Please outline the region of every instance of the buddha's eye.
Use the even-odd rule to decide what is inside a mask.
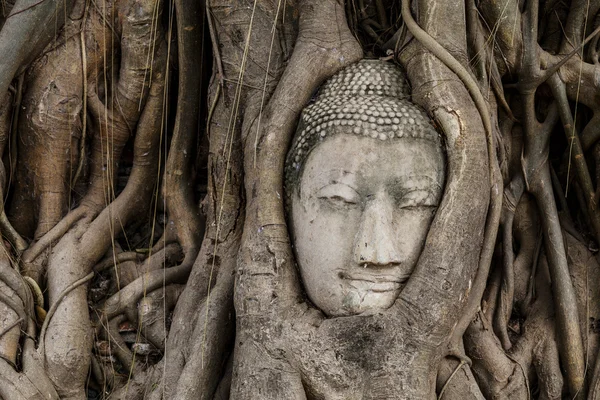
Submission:
[[[335,183],[325,186],[318,191],[317,196],[319,198],[330,202],[335,205],[352,204],[358,204],[360,200],[360,195],[354,189],[349,186],[345,184]]]
[[[433,207],[437,207],[438,203],[436,198],[433,193],[427,190],[420,189],[416,189],[408,192],[403,195],[401,199],[399,199],[398,206],[401,208],[410,208]]]

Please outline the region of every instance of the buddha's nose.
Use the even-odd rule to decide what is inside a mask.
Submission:
[[[381,196],[384,198],[378,198],[368,201],[363,213],[358,231],[356,235],[354,253],[354,259],[359,265],[367,267],[389,267],[397,265],[403,261],[397,243],[398,238],[395,231],[393,221],[393,211],[394,203],[386,196]]]

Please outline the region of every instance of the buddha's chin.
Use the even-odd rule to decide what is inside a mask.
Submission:
[[[376,288],[376,290],[352,290],[345,294],[342,301],[342,306],[338,311],[335,316],[369,315],[384,311],[392,306],[397,298],[401,290],[402,287],[394,286],[387,290],[382,290],[385,288]]]

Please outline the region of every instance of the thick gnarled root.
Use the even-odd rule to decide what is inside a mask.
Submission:
[[[153,64],[145,64],[146,53],[140,54],[147,42],[152,26],[153,2],[131,2],[124,10],[122,33],[128,40],[122,42],[121,72],[118,84],[117,99],[122,108],[118,111],[112,108],[114,103],[104,106],[99,98],[91,99],[91,105],[99,130],[92,140],[91,173],[92,182],[80,206],[85,210],[85,217],[76,221],[55,246],[48,260],[48,293],[51,307],[59,305],[50,319],[42,347],[50,377],[63,398],[82,398],[90,362],[93,339],[87,300],[87,282],[81,281],[108,250],[117,234],[148,207],[159,165],[157,159],[161,132],[163,92],[165,80],[166,50],[160,41],[156,48]],[[133,167],[127,185],[121,194],[104,209],[114,185],[114,173],[123,147],[132,127],[137,127],[135,134]],[[145,89],[149,82],[144,75],[151,73],[153,78],[151,90]],[[77,282],[82,282],[77,288],[71,288]],[[132,100],[121,93],[131,94]],[[140,100],[143,108],[138,110]]]

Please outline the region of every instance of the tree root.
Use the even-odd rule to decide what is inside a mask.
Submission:
[[[44,347],[45,349],[45,339],[46,331],[51,320],[58,307],[63,299],[72,291],[81,285],[89,281],[93,278],[94,274],[93,271],[84,277],[74,282],[65,289],[58,297],[53,303],[48,312],[41,329],[39,343],[40,341],[40,353],[45,354]]]
[[[521,399],[528,399],[529,394],[519,366],[505,354],[504,350],[492,331],[486,330],[483,324],[483,320],[484,316],[480,313],[476,319],[470,324],[465,335],[465,343],[466,351],[473,361],[473,370],[482,391],[486,398],[494,398],[494,396],[511,396],[508,398]]]
[[[176,283],[182,284],[186,282],[191,268],[191,266],[182,264],[178,266],[169,268],[165,270],[157,270],[146,273],[125,287],[105,301],[100,308],[102,312],[102,318],[109,320],[125,312],[128,307],[136,307],[137,302],[147,293],[154,291],[165,285]],[[134,310],[133,315],[137,314]]]
[[[170,149],[165,168],[163,183],[163,196],[165,200],[168,219],[165,226],[167,230],[175,230],[175,236],[182,247],[185,255],[190,253],[193,258],[197,255],[204,232],[204,222],[199,214],[199,209],[195,200],[192,173],[192,164],[197,134],[192,134],[198,130],[198,112],[200,101],[202,69],[198,69],[198,65],[202,65],[202,51],[198,51],[197,44],[200,40],[204,26],[202,16],[204,10],[201,2],[177,0],[175,6],[178,28],[179,86],[177,104],[177,112]],[[191,30],[184,28],[187,26],[195,26]]]
[[[139,321],[141,334],[158,349],[163,353],[165,348],[167,335],[167,329],[166,322],[169,312],[174,308],[181,293],[184,287],[183,285],[169,285],[154,291],[143,297],[139,302],[137,306],[138,311],[136,320]]]

